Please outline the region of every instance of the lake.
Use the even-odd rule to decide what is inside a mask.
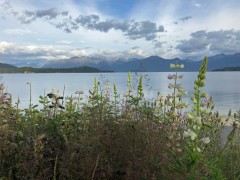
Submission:
[[[94,77],[96,77],[99,82],[104,82],[109,81],[111,86],[114,82],[117,86],[117,91],[121,94],[126,91],[127,77],[127,73],[56,73],[52,74],[1,74],[2,79],[1,82],[5,83],[8,92],[12,94],[14,102],[19,97],[21,102],[20,107],[23,108],[29,104],[29,98],[30,94],[28,82],[32,84],[32,100],[34,104],[38,104],[39,96],[52,91],[52,89],[58,90],[62,93],[65,85],[65,96],[74,95],[76,91],[81,90],[85,92],[84,96],[87,96],[89,90],[93,88]],[[207,75],[206,85],[204,88],[208,95],[213,97],[215,104],[215,110],[219,110],[222,115],[227,114],[230,108],[234,112],[240,109],[240,72],[208,72]],[[133,85],[137,87],[137,80],[140,75],[143,75],[144,92],[147,99],[155,98],[159,91],[162,95],[166,95],[172,92],[168,87],[169,81],[166,76],[172,73],[164,72],[149,72],[147,73],[132,73]],[[181,72],[185,76],[181,81],[185,90],[189,92],[187,96],[184,101],[191,102],[190,97],[193,93],[193,83],[197,76],[198,72]]]

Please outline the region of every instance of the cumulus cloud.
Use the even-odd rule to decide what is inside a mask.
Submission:
[[[204,30],[200,30],[195,32],[191,34],[191,38],[187,40],[183,40],[175,47],[178,49],[182,52],[187,53],[191,53],[201,51],[206,51],[206,50],[212,53],[233,53],[240,52],[240,31],[238,30],[226,30],[212,31],[208,32]]]
[[[115,20],[113,19],[101,20],[99,16],[97,15],[91,14],[93,15],[88,15],[86,16],[80,15],[76,18],[72,18],[70,15],[69,18],[66,18],[62,20],[64,21],[57,23],[53,23],[57,28],[62,29],[66,32],[70,34],[73,30],[77,30],[80,28],[84,28],[89,30],[93,30],[103,32],[107,32],[112,29],[115,30],[119,30],[123,32],[124,36],[128,37],[130,39],[134,40],[143,38],[144,39],[148,41],[155,39],[157,35],[157,33],[162,32],[164,32],[164,26],[162,25],[158,26],[156,23],[149,21],[142,21],[138,22],[134,20],[132,20],[126,21],[128,20],[122,21]]]
[[[54,19],[58,17],[59,16],[66,16],[68,15],[68,11],[66,11],[58,12],[57,9],[53,8],[49,8],[51,9],[42,10],[30,11],[27,10],[20,13],[15,14],[20,21],[24,24],[32,23],[32,22],[37,20],[39,18],[44,18],[48,20]]]
[[[157,27],[156,23],[155,23],[148,21],[143,21],[141,22],[134,22],[131,26],[130,24],[128,31],[127,29],[126,34],[130,39],[134,39],[145,38],[147,40],[152,40],[156,38],[156,33],[158,32],[162,32],[164,31],[164,27],[162,26]]]
[[[91,49],[84,48],[80,49],[60,49],[53,46],[44,46],[30,45],[26,46],[8,42],[0,41],[0,62],[11,63],[17,63],[22,62],[20,63],[29,62],[37,62],[40,60],[56,60],[67,59],[76,56],[98,56],[96,57],[102,56],[106,57],[106,60],[112,60],[113,57],[126,58],[133,58],[147,56],[147,52],[144,51],[137,48],[133,48],[129,50],[115,51],[110,50],[106,50],[94,52],[91,51]]]
[[[156,38],[158,33],[164,32],[164,26],[147,20],[148,21],[125,20],[121,21],[114,19],[101,19],[99,15],[94,14],[88,15],[79,15],[74,17],[67,11],[59,11],[55,8],[44,9],[38,10],[30,10],[16,11],[7,0],[4,5],[8,7],[8,9],[12,15],[16,17],[22,24],[29,24],[40,19],[42,19],[51,24],[55,26],[56,28],[61,29],[67,33],[71,33],[79,29],[85,29],[89,30],[102,32],[106,33],[112,30],[117,30],[122,32],[124,36],[128,38],[133,40],[140,39],[144,39],[148,41],[152,40]]]

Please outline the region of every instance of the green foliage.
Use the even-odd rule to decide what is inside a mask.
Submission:
[[[31,101],[31,84],[29,84],[30,98],[29,107],[25,109],[18,109],[19,102],[12,104],[11,95],[5,92],[4,84],[0,84],[0,179],[135,179],[183,179],[240,179],[240,145],[239,141],[240,137],[239,130],[240,112],[235,113],[233,118],[230,111],[226,121],[222,121],[218,113],[213,112],[214,107],[212,98],[207,96],[202,90],[205,84],[207,61],[205,57],[194,85],[193,104],[190,111],[185,110],[189,105],[182,100],[187,93],[183,90],[183,85],[179,82],[184,77],[178,73],[184,65],[171,64],[171,68],[175,69],[175,73],[168,76],[170,82],[168,87],[173,91],[165,97],[159,93],[153,101],[148,101],[144,95],[144,83],[143,76],[139,77],[136,89],[133,88],[131,72],[128,73],[126,93],[122,96],[118,93],[116,85],[111,86],[109,82],[99,83],[95,77],[93,89],[89,91],[88,95],[83,95],[84,91],[78,91],[70,97],[63,97],[56,90],[40,97],[39,102],[43,108],[33,105]],[[225,142],[221,139],[224,129],[231,119],[233,126]]]

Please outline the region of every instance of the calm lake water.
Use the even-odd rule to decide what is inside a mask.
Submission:
[[[52,91],[52,89],[58,90],[62,93],[65,85],[65,96],[74,95],[76,91],[81,90],[85,92],[84,96],[87,96],[88,90],[93,88],[94,77],[96,77],[99,82],[104,82],[109,81],[111,88],[114,82],[117,86],[118,91],[121,95],[126,90],[127,78],[127,73],[88,73],[84,74],[80,73],[66,74],[62,73],[56,74],[1,74],[2,80],[6,87],[8,92],[12,94],[14,101],[19,97],[21,101],[21,108],[26,107],[29,103],[29,86],[27,82],[32,83],[32,99],[34,104],[38,104],[39,96]],[[215,104],[215,110],[219,110],[223,114],[227,114],[229,109],[233,109],[233,112],[240,109],[240,72],[208,72],[207,77],[205,90],[209,96],[213,96]],[[150,99],[155,97],[159,91],[162,95],[166,95],[172,92],[168,88],[169,81],[166,76],[171,73],[165,72],[157,72],[155,73],[137,73],[139,74],[132,73],[133,85],[137,87],[137,80],[140,74],[144,76],[144,89],[146,98]],[[185,90],[188,91],[188,95],[186,96],[185,101],[190,102],[190,97],[193,93],[193,83],[197,76],[197,72],[183,72],[184,78],[181,81]]]

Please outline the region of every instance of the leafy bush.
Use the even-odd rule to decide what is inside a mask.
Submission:
[[[11,95],[5,92],[4,84],[0,84],[0,179],[177,179],[213,179],[240,179],[240,151],[239,132],[240,112],[235,113],[232,118],[231,111],[225,121],[216,113],[212,112],[214,106],[212,98],[207,96],[201,89],[205,84],[207,61],[205,57],[194,85],[195,92],[192,96],[193,105],[190,112],[185,109],[189,106],[182,98],[187,94],[178,80],[183,78],[179,71],[185,66],[171,63],[171,68],[175,69],[175,73],[168,76],[170,82],[168,88],[172,89],[172,93],[165,97],[160,94],[151,102],[145,99],[143,88],[143,76],[139,77],[137,89],[133,90],[131,73],[128,74],[127,87],[126,93],[121,98],[117,91],[117,87],[114,83],[112,91],[109,83],[102,84],[94,80],[94,88],[90,90],[87,100],[83,100],[83,92],[79,91],[73,96],[64,98],[56,92],[52,92],[44,96],[40,96],[39,102],[44,106],[40,109],[30,101],[28,109],[18,109],[19,102],[12,104]],[[221,139],[228,120],[232,121],[233,126],[225,141]],[[31,97],[31,83],[29,85]]]

